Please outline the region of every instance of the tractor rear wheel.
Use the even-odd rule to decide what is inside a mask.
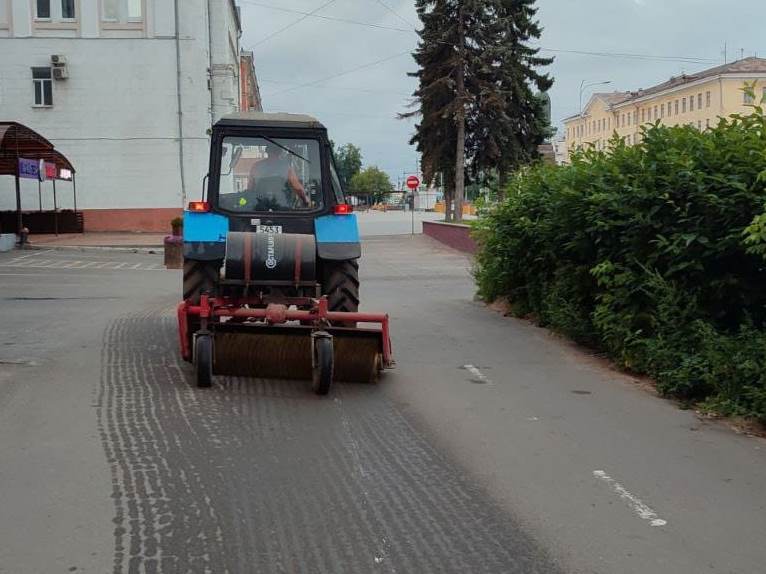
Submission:
[[[322,286],[322,293],[327,296],[329,310],[335,312],[357,312],[359,307],[359,288],[360,284],[358,275],[359,265],[357,260],[346,260],[344,261],[324,261],[324,274]],[[345,327],[356,327],[355,322],[345,322],[337,325]]]
[[[194,305],[199,304],[201,294],[205,292],[213,294],[218,280],[221,261],[201,261],[185,259],[183,271],[183,299]]]

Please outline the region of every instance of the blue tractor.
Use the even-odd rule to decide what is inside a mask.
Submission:
[[[361,247],[356,217],[346,198],[335,168],[326,128],[310,115],[245,113],[225,117],[213,126],[207,196],[190,203],[184,214],[184,245],[183,300],[178,309],[181,356],[193,363],[198,387],[211,387],[214,374],[311,380],[315,392],[326,395],[333,380],[373,381],[381,370],[393,365],[387,315],[359,313],[359,262]]]

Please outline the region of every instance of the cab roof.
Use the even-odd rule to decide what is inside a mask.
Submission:
[[[312,116],[301,114],[277,113],[253,112],[241,112],[222,117],[216,124],[218,126],[257,127],[297,128],[318,129],[325,129],[325,126]]]

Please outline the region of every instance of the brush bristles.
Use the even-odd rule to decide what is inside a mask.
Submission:
[[[310,380],[312,376],[311,337],[304,333],[254,333],[217,332],[215,336],[214,371],[220,375],[268,378]],[[380,364],[379,351],[379,342],[373,338],[363,337],[344,336],[334,338],[334,380],[345,382],[374,382],[377,376]]]

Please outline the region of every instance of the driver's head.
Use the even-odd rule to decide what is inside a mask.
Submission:
[[[279,157],[282,150],[281,150],[279,146],[275,145],[273,142],[267,141],[265,146],[265,150],[267,157],[271,159]]]

